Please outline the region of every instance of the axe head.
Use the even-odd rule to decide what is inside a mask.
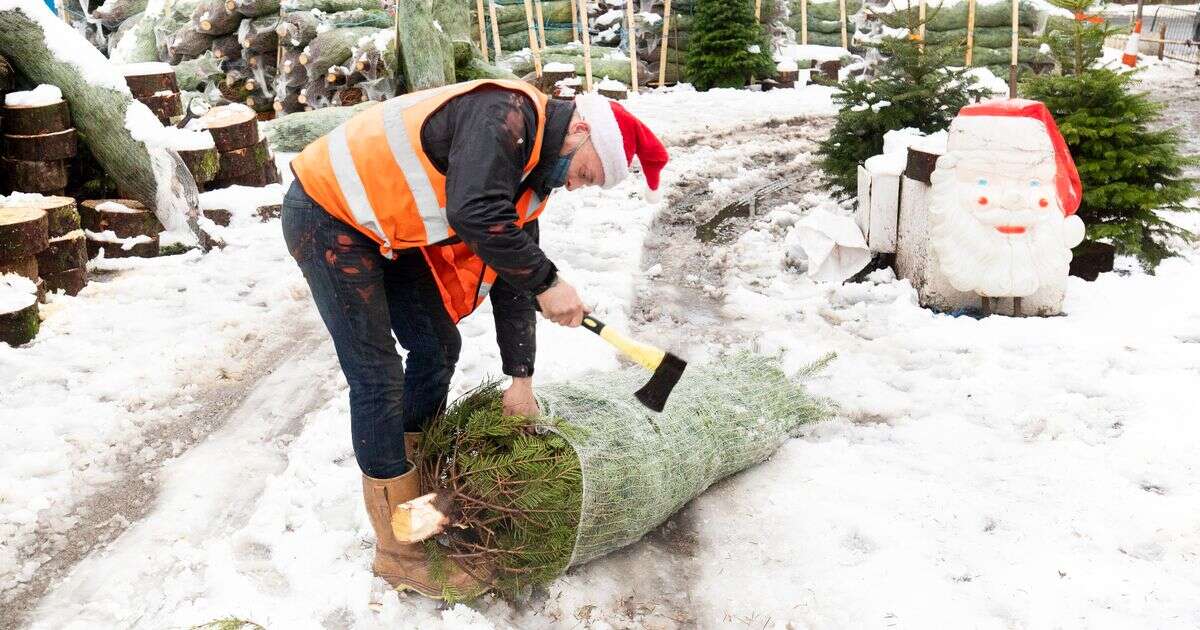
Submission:
[[[661,412],[674,388],[680,379],[687,365],[686,361],[668,352],[654,372],[649,381],[635,393],[635,397],[645,406],[654,412]]]

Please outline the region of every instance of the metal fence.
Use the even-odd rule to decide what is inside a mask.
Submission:
[[[1146,55],[1153,55],[1200,64],[1200,11],[1189,8],[1161,5],[1146,7],[1143,14],[1143,23],[1140,52]],[[1109,23],[1115,26],[1131,26],[1133,18],[1132,13],[1109,13],[1105,17]],[[1124,43],[1125,37],[1119,39]]]

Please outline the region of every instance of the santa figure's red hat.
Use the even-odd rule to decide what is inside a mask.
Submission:
[[[669,159],[666,149],[650,129],[617,102],[597,94],[584,94],[575,97],[576,111],[591,128],[591,140],[601,160],[605,177],[603,188],[612,188],[627,178],[634,157],[638,157],[647,186],[646,199],[656,203],[661,197],[661,172]]]
[[[986,147],[988,158],[996,162],[1039,161],[1049,152],[1053,153],[1055,164],[1055,188],[1064,216],[1071,216],[1076,212],[1082,200],[1082,185],[1070,152],[1050,112],[1042,102],[1024,99],[1000,99],[964,106],[951,126],[947,148],[955,151],[956,145],[967,144],[978,147]]]

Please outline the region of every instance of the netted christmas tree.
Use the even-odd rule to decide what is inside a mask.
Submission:
[[[1187,201],[1197,194],[1195,182],[1187,176],[1186,168],[1197,163],[1195,157],[1182,154],[1182,139],[1178,130],[1160,127],[1162,106],[1135,88],[1136,73],[1094,66],[1102,50],[1097,44],[1107,32],[1105,24],[1079,20],[1066,31],[1051,32],[1064,74],[1033,77],[1021,86],[1022,96],[1044,102],[1053,115],[1075,161],[1083,186],[1084,196],[1078,214],[1087,227],[1089,239],[1112,242],[1118,253],[1137,257],[1145,269],[1152,272],[1162,259],[1175,255],[1179,244],[1195,239],[1192,233],[1164,218],[1162,211],[1190,211]],[[1078,3],[1058,1],[1059,5],[1075,11]]]
[[[769,39],[763,26],[756,21],[753,0],[697,0],[691,31],[691,40],[687,53],[686,70],[688,79],[697,89],[704,91],[713,88],[736,88],[745,86],[754,75],[760,78],[770,76],[774,70]]]
[[[799,380],[819,370],[832,356],[789,378],[775,360],[743,353],[706,366],[690,366],[661,414],[649,413],[631,394],[647,376],[634,368],[541,388],[538,398],[545,416],[536,421],[503,415],[500,389],[491,383],[461,398],[423,434],[419,467],[427,490],[439,494],[432,504],[440,506],[452,524],[438,542],[426,541],[436,579],[448,558],[484,562],[496,568],[493,586],[503,594],[513,594],[527,587],[549,582],[570,566],[581,564],[640,539],[717,481],[767,459],[782,444],[805,425],[828,415],[827,404],[807,394]]]
[[[833,130],[818,148],[822,167],[832,182],[840,187],[839,195],[845,197],[853,196],[857,187],[857,167],[866,159],[882,152],[884,133],[903,128],[914,128],[926,133],[944,130],[962,107],[986,95],[961,66],[961,53],[954,44],[922,44],[915,36],[883,39],[877,46],[884,60],[879,64],[874,78],[849,77],[838,85],[840,92],[833,97],[840,108]],[[904,28],[915,35],[921,24],[914,12],[898,12],[893,14],[876,13],[890,28]],[[926,21],[934,19],[939,12],[936,8],[928,16]]]

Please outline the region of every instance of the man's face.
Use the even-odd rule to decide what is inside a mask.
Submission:
[[[563,154],[578,149],[571,161],[568,171],[566,188],[570,191],[586,187],[603,185],[605,177],[601,161],[590,138],[590,128],[587,123],[576,118],[571,124],[563,145]]]

